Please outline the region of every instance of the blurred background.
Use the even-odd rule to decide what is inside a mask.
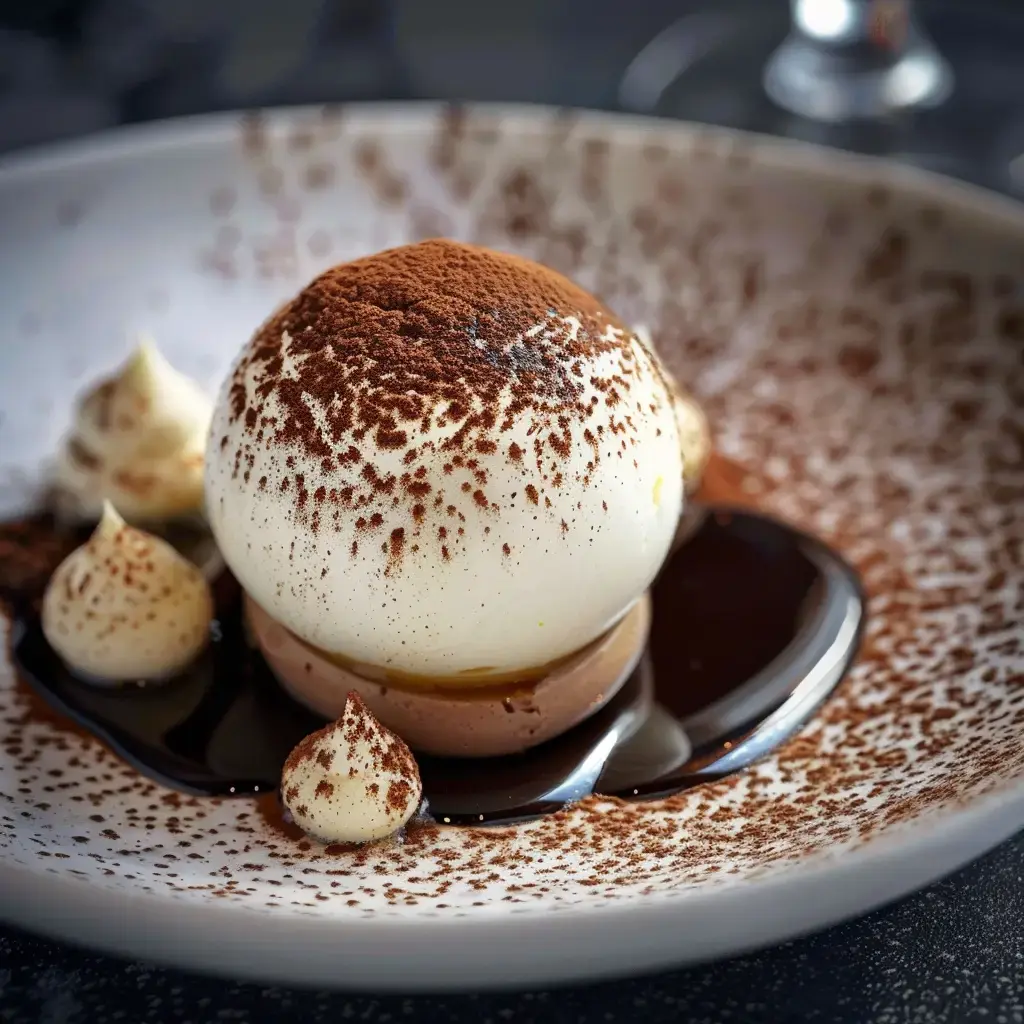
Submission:
[[[626,110],[730,125],[895,157],[1024,197],[1024,2],[1020,0],[512,0],[0,0],[0,152],[127,123],[221,109],[327,101],[406,98],[522,101]]]

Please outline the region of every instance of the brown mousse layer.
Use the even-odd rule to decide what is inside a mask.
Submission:
[[[434,755],[478,757],[518,753],[556,737],[591,715],[615,695],[635,667],[646,644],[651,620],[650,598],[645,594],[615,627],[538,680],[524,685],[453,689],[441,685],[413,688],[364,678],[301,641],[247,596],[246,615],[251,635],[282,685],[294,698],[330,720],[339,717],[350,691],[356,690],[374,715],[417,750]]]

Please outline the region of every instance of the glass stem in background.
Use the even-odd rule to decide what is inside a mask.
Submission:
[[[764,87],[773,101],[784,109],[804,117],[831,122],[875,118],[937,105],[949,95],[954,81],[949,66],[915,20],[912,0],[791,0],[791,32],[769,60],[764,73]]]

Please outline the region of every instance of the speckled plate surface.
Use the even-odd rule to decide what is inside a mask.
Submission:
[[[599,293],[626,319],[651,324],[668,363],[705,401],[721,451],[751,471],[760,505],[821,535],[860,567],[872,601],[865,648],[849,680],[804,732],[748,774],[650,805],[590,801],[569,812],[510,830],[415,830],[403,844],[334,856],[278,835],[251,801],[184,799],[144,780],[94,742],[35,717],[6,666],[0,673],[0,909],[13,920],[90,944],[233,974],[314,984],[402,989],[545,983],[664,966],[768,943],[864,911],[950,870],[1024,825],[1024,651],[1021,646],[1024,479],[1024,208],[918,173],[810,149],[674,124],[539,111],[384,106],[209,119],[150,127],[6,162],[0,172],[1,502],[8,513],[31,503],[76,391],[124,355],[135,330],[151,330],[174,361],[214,387],[240,343],[270,309],[326,264],[438,233],[519,251],[558,267]]]

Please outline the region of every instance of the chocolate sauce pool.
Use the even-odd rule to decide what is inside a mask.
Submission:
[[[855,654],[862,620],[862,595],[854,572],[823,545],[773,519],[738,509],[700,511],[692,521],[688,535],[667,562],[653,588],[654,618],[648,650],[631,677],[610,703],[575,729],[523,755],[471,760],[418,756],[429,811],[437,820],[457,823],[506,822],[553,811],[591,793],[632,797],[665,794],[738,771],[767,753],[802,723],[840,679]],[[185,792],[210,795],[249,794],[276,789],[284,759],[295,744],[324,721],[286,696],[259,654],[248,646],[243,635],[240,590],[227,573],[216,585],[218,613],[209,650],[194,667],[170,683],[103,689],[81,682],[69,673],[44,639],[35,609],[40,581],[6,588],[14,610],[13,656],[24,680],[59,711],[100,738],[144,774]]]

